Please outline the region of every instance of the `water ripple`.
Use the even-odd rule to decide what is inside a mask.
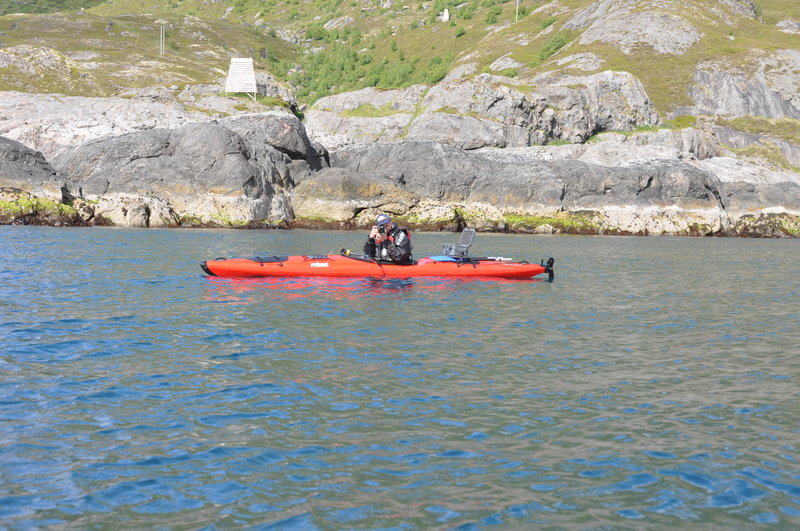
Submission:
[[[255,280],[204,279],[196,264],[211,256],[257,255],[265,246],[291,253],[317,253],[335,239],[356,249],[364,236],[358,233],[90,230],[0,227],[0,244],[9,260],[0,270],[0,518],[7,529],[98,527],[363,529],[575,527],[663,527],[681,525],[745,528],[770,525],[788,529],[800,525],[800,481],[796,383],[800,368],[794,352],[800,341],[800,292],[787,280],[798,277],[796,242],[723,240],[483,236],[478,240],[488,255],[531,246],[548,251],[562,264],[553,283],[425,279],[406,281],[295,279]],[[415,234],[415,247],[435,249],[440,235]],[[598,265],[599,256],[615,257],[608,267]]]

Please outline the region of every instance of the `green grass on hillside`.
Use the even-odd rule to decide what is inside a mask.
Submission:
[[[28,69],[19,72],[13,65],[5,67],[0,82],[0,90],[30,91],[33,86],[36,92],[94,96],[107,96],[125,89],[157,85],[166,86],[214,82],[226,74],[230,57],[253,56],[259,69],[272,70],[281,62],[293,62],[296,55],[294,47],[282,40],[266,36],[245,26],[232,26],[227,23],[173,15],[137,15],[102,17],[86,13],[57,13],[37,16],[10,15],[0,18],[1,38],[6,52],[34,65],[33,73]],[[165,30],[165,53],[160,55],[159,38],[162,24]],[[31,57],[22,45],[47,46],[43,49],[34,48]],[[50,54],[47,60],[41,59],[42,54]]]
[[[800,144],[800,120],[784,118],[785,119],[772,119],[754,116],[747,116],[732,119],[718,120],[718,124],[742,131],[765,135],[789,141],[795,143]]]
[[[731,14],[732,26],[721,22],[706,9],[711,1],[717,9],[728,9],[715,0],[692,0],[653,7],[682,17],[703,33],[702,39],[682,55],[661,54],[644,45],[627,54],[610,43],[579,44],[581,32],[563,27],[574,15],[597,0],[519,0],[520,16],[516,21],[514,0],[411,0],[384,7],[381,0],[230,0],[223,2],[195,0],[5,0],[1,13],[8,12],[10,2],[24,2],[41,10],[87,8],[87,14],[63,14],[66,26],[59,26],[57,15],[0,17],[0,45],[7,47],[28,43],[52,48],[67,57],[77,52],[97,53],[95,60],[74,60],[64,76],[66,91],[108,94],[125,87],[206,82],[224,75],[230,56],[253,56],[257,67],[295,85],[300,101],[310,103],[323,96],[366,87],[401,88],[417,83],[436,83],[459,64],[476,63],[476,72],[491,71],[489,64],[506,55],[521,65],[502,72],[514,76],[521,86],[538,74],[555,70],[577,75],[591,74],[555,62],[575,53],[591,52],[603,59],[600,68],[627,71],[641,80],[658,111],[664,115],[677,106],[689,104],[688,93],[698,62],[730,60],[740,67],[757,68],[758,50],[798,49],[797,36],[778,31],[776,23],[789,17],[800,21],[800,3],[796,0],[756,0],[762,21]],[[49,91],[59,86],[58,76],[51,78],[42,72],[38,78],[6,69],[0,79],[0,89]],[[161,18],[169,23],[166,56],[158,55],[158,29],[155,22]],[[445,23],[438,16],[446,7],[451,19]]]
[[[3,0],[0,4],[0,16],[17,13],[36,14],[77,11],[81,9],[88,9],[103,3],[107,0]]]

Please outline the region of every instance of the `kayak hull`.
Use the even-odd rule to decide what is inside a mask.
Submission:
[[[542,265],[523,262],[488,260],[473,260],[464,262],[423,259],[413,265],[400,265],[389,263],[383,263],[340,255],[332,254],[312,257],[302,256],[274,257],[268,260],[243,258],[221,259],[203,262],[201,266],[208,275],[223,277],[374,277],[400,278],[421,277],[491,277],[517,279],[530,278],[549,271]]]

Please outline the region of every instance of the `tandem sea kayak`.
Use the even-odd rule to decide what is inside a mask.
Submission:
[[[548,273],[549,279],[553,278],[553,258],[549,259],[547,263],[538,264],[495,257],[471,258],[460,259],[446,256],[425,257],[414,263],[407,265],[399,265],[389,262],[380,262],[363,255],[343,254],[329,254],[313,256],[282,256],[207,260],[201,264],[203,271],[210,276],[227,277],[381,277],[398,278],[421,277],[493,277],[515,279],[525,279]]]
[[[546,273],[551,281],[554,277],[553,267],[554,259],[542,260],[540,264],[500,257],[470,257],[468,251],[475,237],[475,229],[463,230],[459,244],[443,244],[441,256],[429,256],[405,265],[396,264],[389,261],[381,261],[369,256],[351,253],[343,248],[340,254],[280,256],[229,259],[219,258],[201,263],[201,267],[207,275],[221,277],[376,277],[400,278],[423,277],[489,277],[513,279],[527,279]]]

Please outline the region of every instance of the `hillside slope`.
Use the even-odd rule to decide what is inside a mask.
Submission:
[[[604,0],[519,1],[519,9],[509,0],[366,1],[362,2],[246,0],[210,2],[202,0],[151,0],[146,3],[130,0],[110,0],[82,12],[42,15],[10,15],[0,18],[2,89],[108,95],[123,87],[165,84],[203,83],[224,73],[229,56],[254,56],[259,67],[294,85],[300,100],[310,103],[323,96],[366,87],[401,88],[417,83],[436,83],[456,67],[475,73],[488,72],[523,79],[554,70],[572,72],[627,71],[640,80],[662,116],[691,103],[690,90],[697,67],[704,64],[734,64],[743,69],[755,69],[763,53],[799,48],[800,4],[793,0]],[[55,79],[39,72],[36,65],[60,65]],[[159,26],[167,27],[165,55],[159,55]]]

